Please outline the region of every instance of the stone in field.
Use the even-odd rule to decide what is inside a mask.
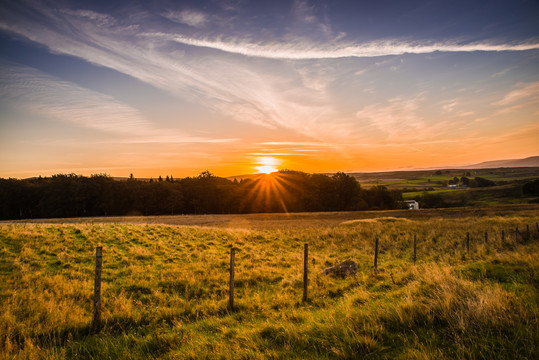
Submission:
[[[351,260],[347,260],[335,266],[323,270],[323,275],[328,275],[344,277],[351,275],[356,275],[358,267],[357,263]]]

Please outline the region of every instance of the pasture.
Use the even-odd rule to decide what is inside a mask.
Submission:
[[[498,183],[522,183],[522,182],[536,179],[539,175],[539,168],[535,167],[524,167],[520,168],[500,168],[478,169],[456,169],[434,170],[399,171],[387,172],[359,173],[351,173],[362,185],[367,188],[378,185],[383,185],[391,189],[412,189],[416,188],[420,189],[433,188],[436,190],[446,188],[442,183],[450,180],[456,177],[468,176],[469,178],[480,177],[494,181]]]
[[[0,353],[8,359],[117,359],[314,359],[393,358],[410,359],[530,359],[539,357],[539,252],[538,205],[447,210],[288,214],[225,215],[74,219],[57,219],[0,223]],[[102,294],[102,323],[99,329],[92,328],[92,311],[96,245],[103,247]],[[358,275],[339,279],[321,274],[324,269],[348,259],[358,262]],[[228,308],[230,248],[237,248],[235,262],[235,309]],[[303,303],[303,244],[309,244],[309,299]],[[379,238],[378,270],[373,272],[374,238]],[[417,235],[417,264],[413,263],[413,237]],[[466,245],[467,232],[471,241],[469,251]]]
[[[352,174],[361,184],[365,188],[381,185],[385,186],[389,189],[403,191],[402,195],[404,199],[419,199],[426,194],[438,196],[445,201],[447,205],[437,204],[428,204],[420,200],[422,207],[475,206],[479,207],[515,204],[537,203],[539,201],[536,195],[528,194],[523,194],[522,187],[526,182],[536,180],[539,176],[539,168],[534,167],[518,168],[464,169],[402,171],[375,173],[356,173]],[[446,185],[456,177],[461,178],[466,175],[469,179],[480,177],[495,182],[496,186],[468,188],[464,189],[451,189]]]

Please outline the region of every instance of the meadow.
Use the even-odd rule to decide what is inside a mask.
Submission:
[[[438,208],[436,207],[475,206],[482,207],[495,205],[536,203],[539,201],[536,195],[524,194],[522,189],[524,184],[539,178],[539,168],[535,167],[517,168],[459,169],[404,171],[373,173],[356,173],[352,174],[361,184],[365,188],[370,188],[381,185],[391,190],[401,191],[404,199],[414,199],[419,201],[422,207]],[[456,177],[460,179],[464,176],[471,179],[478,177],[495,182],[495,186],[460,189],[451,189],[446,185]],[[443,202],[430,203],[423,198],[424,194],[438,196]]]
[[[477,176],[500,183],[500,182],[511,183],[520,183],[535,179],[539,176],[539,168],[535,167],[524,167],[520,168],[500,168],[478,169],[455,169],[433,170],[400,171],[386,172],[362,173],[351,173],[362,185],[367,188],[378,185],[382,185],[392,189],[402,189],[406,188],[411,189],[417,188],[420,190],[431,188],[436,190],[446,188],[442,183],[450,180],[456,177],[466,176],[472,178]]]
[[[0,222],[0,357],[8,359],[314,359],[354,359],[358,358],[405,359],[530,359],[539,358],[539,205],[448,210],[189,216],[39,220],[35,222]],[[102,322],[100,329],[92,329],[95,246],[103,247]],[[339,279],[321,274],[323,269],[349,259],[358,262],[358,275]],[[230,247],[236,248],[235,289],[235,309],[228,308]],[[303,244],[309,244],[309,299],[303,303]],[[377,272],[373,270],[374,238],[380,241]],[[417,235],[417,262],[414,266],[412,242]],[[466,248],[467,232],[470,236],[470,250]]]

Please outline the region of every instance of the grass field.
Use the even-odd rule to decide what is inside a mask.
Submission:
[[[535,203],[539,202],[537,195],[523,194],[522,188],[525,183],[537,179],[539,175],[539,167],[524,167],[522,168],[463,169],[403,171],[372,173],[351,173],[361,184],[365,188],[382,185],[392,190],[402,191],[403,200],[410,199],[419,200],[420,207],[457,206],[476,206],[480,207],[498,205]],[[481,177],[495,182],[497,186],[460,189],[449,189],[446,184],[455,177],[460,178],[464,176],[470,178]],[[437,203],[433,206],[420,200],[426,194],[438,196],[445,201],[445,205]]]
[[[461,177],[469,173],[468,178],[480,177],[497,182],[520,183],[538,178],[539,176],[539,168],[535,167],[524,167],[522,168],[505,168],[483,169],[450,169],[440,170],[441,174],[436,174],[436,170],[399,171],[389,172],[359,173],[351,173],[362,185],[367,188],[378,185],[384,185],[391,189],[416,188],[446,188],[442,184],[442,182],[451,180],[455,177]]]
[[[476,209],[333,213],[155,217],[45,220],[40,222],[0,222],[0,357],[19,359],[117,359],[272,359],[353,359],[357,358],[446,359],[534,359],[539,357],[539,234],[535,226],[539,219],[538,205]],[[95,247],[103,246],[102,328],[91,330]],[[358,262],[358,275],[342,279],[324,276],[321,270],[348,259]],[[228,309],[229,252],[232,246],[236,248],[236,309]],[[309,301],[302,303],[303,245],[309,243]],[[377,273],[373,272],[374,238],[381,239]],[[418,264],[412,262],[412,242],[415,234],[418,239]],[[470,232],[470,252],[465,251],[466,232]],[[488,231],[488,245],[483,241]],[[504,229],[505,243],[500,237]],[[521,230],[516,238],[515,227]]]

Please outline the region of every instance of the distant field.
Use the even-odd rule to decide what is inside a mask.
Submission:
[[[441,174],[438,175],[436,170],[404,171],[388,172],[366,173],[351,173],[363,186],[368,187],[379,185],[384,185],[391,189],[398,189],[419,187],[424,188],[434,187],[432,188],[442,187],[441,182],[450,180],[456,177],[466,176],[470,178],[479,177],[485,178],[494,181],[519,182],[539,178],[539,168],[535,167],[525,167],[523,168],[508,168],[486,169],[450,169],[440,170]]]
[[[353,359],[357,358],[446,359],[462,358],[509,359],[534,359],[539,357],[539,230],[539,204],[441,210],[292,214],[275,214],[57,219],[0,223],[0,352],[5,358],[84,359]],[[102,328],[98,332],[91,330],[95,246],[103,246]],[[322,276],[322,270],[350,258],[359,264],[358,275],[344,279]],[[236,247],[236,310],[228,309],[229,250]],[[309,300],[302,304],[303,244],[309,244]],[[373,272],[374,238],[380,238],[379,271]],[[417,266],[411,261],[414,234],[418,240]],[[470,233],[470,252],[466,250],[466,233]]]
[[[433,218],[450,218],[500,216],[508,216],[515,214],[530,216],[536,215],[539,211],[539,204],[518,204],[516,205],[500,205],[485,207],[466,207],[455,209],[422,209],[418,211],[408,210],[364,211],[289,213],[261,214],[200,215],[141,216],[105,217],[66,218],[58,219],[34,219],[7,221],[0,221],[0,224],[10,224],[14,223],[23,224],[41,223],[60,224],[105,224],[112,223],[135,224],[192,226],[212,227],[232,229],[260,230],[308,228],[317,227],[330,227],[337,226],[344,222],[359,219],[370,219],[384,217],[392,217],[426,221]]]
[[[402,195],[404,200],[411,199],[420,200],[422,196],[426,194],[439,196],[450,206],[481,206],[479,207],[508,204],[524,204],[532,202],[539,202],[537,196],[522,194],[522,187],[526,182],[539,178],[539,167],[526,167],[524,168],[471,169],[466,170],[460,169],[412,171],[372,173],[357,173],[351,174],[360,182],[363,187],[368,188],[381,185],[393,190],[403,191]],[[449,189],[447,183],[456,177],[460,179],[464,176],[470,178],[481,177],[495,182],[496,186],[488,187],[461,189]],[[429,205],[420,201],[420,207]]]

